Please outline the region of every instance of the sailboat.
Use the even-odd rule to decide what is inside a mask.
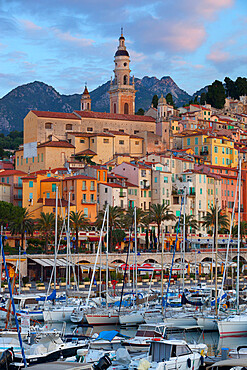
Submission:
[[[239,308],[239,274],[240,268],[239,264],[240,260],[240,224],[241,220],[240,218],[241,212],[240,208],[241,204],[241,159],[239,156],[239,165],[238,186],[239,190],[238,207],[238,238],[237,261],[237,282],[236,286],[237,300],[237,314],[228,316],[225,320],[218,321],[218,326],[220,337],[234,336],[234,337],[247,335],[247,310],[240,315]]]

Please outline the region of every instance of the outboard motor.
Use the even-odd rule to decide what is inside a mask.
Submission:
[[[107,354],[105,355],[101,358],[100,358],[98,363],[93,365],[93,368],[96,370],[105,370],[109,368],[111,366],[112,362],[108,355]]]
[[[8,369],[10,364],[13,362],[14,358],[14,356],[13,347],[9,349],[8,349],[3,352],[1,357],[0,360],[0,370],[7,369]]]

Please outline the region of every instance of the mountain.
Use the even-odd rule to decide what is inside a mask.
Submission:
[[[0,131],[6,134],[11,131],[16,130],[21,131],[23,128],[23,119],[30,110],[58,111],[61,112],[71,112],[80,108],[80,100],[81,94],[66,95],[62,95],[51,86],[39,81],[34,82],[19,86],[0,99]],[[167,93],[171,93],[174,101],[177,106],[181,106],[192,98],[188,93],[178,87],[171,77],[165,76],[160,79],[146,76],[141,79],[135,78],[136,96],[136,111],[140,108],[147,109],[150,105],[154,94],[167,96]],[[104,84],[98,87],[90,93],[92,100],[92,110],[109,112],[109,94],[110,80]]]

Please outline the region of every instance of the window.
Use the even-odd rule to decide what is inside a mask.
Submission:
[[[94,143],[94,139],[92,139],[92,143]]]
[[[206,175],[204,175],[204,183],[206,183]]]
[[[19,157],[17,157],[17,166],[19,166]]]
[[[233,198],[233,191],[231,191],[231,195]]]
[[[218,147],[216,145],[214,148],[214,152],[217,153],[218,153]]]
[[[52,192],[56,192],[56,184],[54,182],[52,185]]]
[[[48,199],[50,199],[50,194],[51,193],[47,192],[46,197]]]
[[[103,175],[103,181],[106,181],[106,172],[104,170]]]
[[[225,162],[225,159],[223,157],[222,159],[222,163],[224,166]]]
[[[33,181],[29,181],[29,188],[33,188]]]
[[[85,140],[84,139],[80,139],[80,143],[85,143]]]
[[[144,191],[144,197],[146,197],[146,193],[147,193],[145,189]]]
[[[129,108],[128,103],[125,103],[124,106],[124,114],[129,114]]]
[[[83,198],[83,202],[87,201],[86,200],[86,194],[84,194],[86,193],[82,194]]]
[[[195,147],[195,155],[198,155],[198,147]]]
[[[103,139],[103,143],[109,143],[109,139]]]
[[[119,140],[119,145],[124,145],[124,140]]]
[[[229,197],[230,195],[230,193],[228,189],[227,194]]]
[[[198,145],[198,138],[196,136],[195,141],[195,145]]]
[[[117,111],[116,107],[116,103],[114,103],[113,106],[113,111],[116,115],[116,109]]]
[[[29,199],[33,199],[33,193],[29,193]]]
[[[199,183],[201,183],[201,173],[199,176]]]
[[[84,208],[84,213],[85,217],[88,217],[88,208]]]
[[[139,132],[139,130],[134,130],[134,134],[140,133]]]
[[[215,164],[218,164],[218,159],[219,158],[215,157]]]
[[[28,164],[28,158],[26,158],[26,164]]]
[[[21,165],[23,165],[23,156],[21,156]]]
[[[176,212],[176,217],[179,217],[180,215],[180,211],[178,209]]]
[[[93,130],[93,128],[91,127],[87,127],[87,131],[92,132]]]
[[[52,123],[45,123],[45,129],[52,129]]]
[[[168,177],[165,176],[164,179],[164,183],[168,183]]]
[[[66,124],[66,130],[72,130],[72,124]]]
[[[155,179],[155,183],[157,183],[157,177],[155,177],[154,181]]]
[[[98,171],[97,174],[97,179],[99,182],[100,178],[100,171]]]
[[[1,180],[2,180],[2,183],[5,183],[5,178],[3,176]]]
[[[94,183],[94,181],[91,181],[90,186],[90,190],[95,190]]]
[[[190,145],[190,138],[187,138],[187,145]]]
[[[9,177],[7,177],[7,184],[9,184]]]
[[[167,189],[167,193],[166,196],[169,197],[169,189]]]
[[[128,80],[128,76],[126,75],[124,75],[123,82],[124,85],[127,85]]]
[[[91,194],[90,196],[90,200],[93,204],[94,200],[94,194]]]
[[[41,153],[41,162],[43,162],[43,153]]]
[[[158,145],[159,143],[160,142],[156,140],[155,143],[155,145]]]
[[[135,195],[137,195],[137,189],[135,189]]]
[[[152,194],[151,195],[151,191],[150,192],[149,190],[148,195],[150,198]]]
[[[201,209],[201,200],[199,200],[199,209]]]
[[[32,157],[32,161],[34,164],[34,157]]]
[[[135,141],[135,145],[139,145],[141,143],[139,141]]]
[[[105,187],[105,193],[108,193],[108,189],[109,188]],[[129,189],[129,193],[130,195],[130,191]]]
[[[200,188],[200,194],[202,194],[202,188]]]

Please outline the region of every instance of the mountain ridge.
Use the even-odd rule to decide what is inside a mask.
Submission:
[[[40,81],[35,81],[16,87],[0,99],[0,131],[5,134],[15,130],[22,131],[24,118],[30,110],[56,111],[65,112],[71,112],[79,109],[81,94],[76,93],[69,95],[61,94],[52,86]],[[160,79],[154,76],[145,76],[141,79],[135,77],[136,99],[136,112],[139,108],[148,109],[151,103],[153,95],[157,94],[160,97],[162,93],[165,97],[170,92],[173,96],[173,100],[177,106],[187,103],[191,100],[192,96],[188,94],[185,90],[180,89],[179,87],[170,76],[164,76]],[[90,92],[92,103],[92,111],[109,112],[109,96],[108,92],[110,87],[110,80]]]

